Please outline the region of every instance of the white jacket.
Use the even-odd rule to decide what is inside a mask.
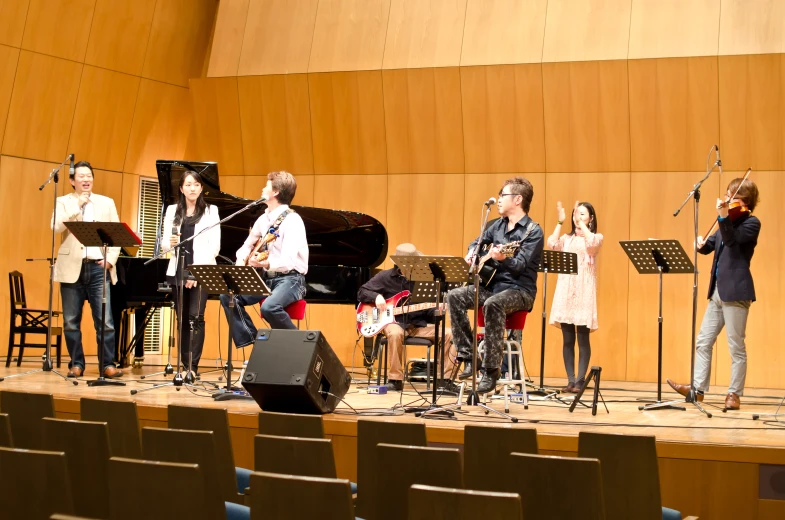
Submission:
[[[197,237],[192,241],[194,254],[193,259],[193,265],[216,265],[216,256],[220,253],[221,240],[220,226],[217,226]],[[177,205],[169,205],[166,210],[161,244],[164,251],[171,249],[170,243],[171,233],[176,212]],[[210,205],[205,210],[204,214],[195,226],[194,235],[211,225],[220,221],[218,209],[215,205]],[[166,273],[167,276],[174,276],[176,272],[176,260],[173,254]]]

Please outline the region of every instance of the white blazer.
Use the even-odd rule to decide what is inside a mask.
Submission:
[[[193,241],[193,265],[216,265],[216,258],[220,251],[221,243],[220,226],[217,226],[197,237]],[[162,237],[162,250],[166,251],[171,249],[170,242],[172,228],[176,212],[177,205],[169,205],[166,210]],[[210,205],[195,226],[194,235],[211,225],[220,221],[218,209],[215,205]],[[173,254],[166,273],[167,276],[175,276],[177,265]]]

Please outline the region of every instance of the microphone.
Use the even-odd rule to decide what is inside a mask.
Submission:
[[[721,167],[722,165],[721,159],[720,156],[720,151],[718,145],[715,144],[716,162],[717,166]]]
[[[75,175],[74,158],[74,154],[70,154],[69,159],[70,160],[69,167],[69,177],[73,179]]]
[[[268,201],[268,197],[266,195],[262,195],[262,197],[258,199],[251,203],[251,206],[255,206]]]
[[[484,206],[488,207],[496,203],[496,199],[494,197],[490,197],[484,204]]]

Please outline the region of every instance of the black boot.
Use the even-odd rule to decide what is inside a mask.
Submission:
[[[475,371],[473,368],[472,360],[470,359],[463,362],[464,368],[462,372],[458,376],[458,380],[463,380],[470,379],[473,375]]]
[[[501,371],[498,367],[497,369],[486,369],[484,376],[482,378],[478,384],[476,392],[479,394],[487,393],[495,390],[497,382],[501,375]]]

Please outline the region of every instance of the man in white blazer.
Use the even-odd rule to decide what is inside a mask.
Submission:
[[[58,198],[51,224],[56,233],[64,233],[55,264],[55,281],[60,282],[66,344],[70,357],[68,377],[80,377],[84,374],[85,364],[81,330],[82,312],[85,299],[90,303],[96,334],[96,341],[100,349],[101,321],[101,305],[103,290],[103,259],[101,247],[85,247],[69,232],[63,223],[82,221],[119,222],[116,206],[111,198],[92,193],[94,179],[92,166],[86,160],[75,164],[74,174],[69,177],[74,192]],[[107,295],[102,373],[106,377],[121,377],[123,372],[115,367],[115,333],[110,302],[110,287],[107,283]],[[117,280],[115,267],[120,251],[119,246],[107,249],[107,269],[113,285]]]

